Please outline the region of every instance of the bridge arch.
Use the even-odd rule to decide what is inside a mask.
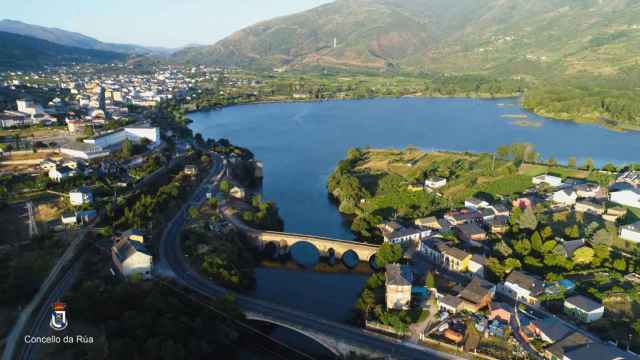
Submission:
[[[342,354],[338,350],[335,342],[331,341],[325,337],[315,334],[311,332],[305,331],[298,328],[285,322],[277,321],[273,319],[264,317],[250,313],[246,313],[246,319],[249,320],[264,322],[276,325],[290,330],[300,334],[314,341],[322,346],[328,350],[337,357],[340,357]]]

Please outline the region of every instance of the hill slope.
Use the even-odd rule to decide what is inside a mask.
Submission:
[[[56,28],[52,28],[29,24],[18,21],[5,19],[0,21],[0,31],[12,33],[36,38],[49,41],[61,45],[94,50],[99,50],[117,52],[131,54],[147,54],[151,53],[164,54],[172,52],[172,50],[158,47],[148,47],[126,44],[121,44],[105,43],[91,37],[76,32],[72,32]]]
[[[57,65],[75,62],[76,63],[103,63],[126,60],[128,56],[126,54],[97,50],[84,49],[76,47],[64,46],[47,41],[31,37],[4,32],[0,32],[0,68],[24,68],[47,65]]]
[[[640,55],[640,0],[535,0],[339,0],[304,12],[259,23],[239,31],[211,46],[185,49],[176,53],[173,59],[186,62],[264,67],[286,66],[291,68],[318,67],[359,68],[378,70],[391,68],[465,73],[474,72],[540,76],[547,75],[590,73],[597,74],[615,74],[623,67],[635,65]]]

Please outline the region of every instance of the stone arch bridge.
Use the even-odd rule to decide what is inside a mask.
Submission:
[[[252,234],[258,248],[263,249],[267,244],[272,243],[279,249],[289,248],[298,242],[303,241],[313,244],[323,256],[327,256],[332,249],[337,258],[342,258],[343,254],[349,251],[353,251],[358,257],[359,261],[368,261],[375,255],[379,248],[379,245],[369,244],[353,241],[341,240],[318,236],[268,231],[259,231]]]

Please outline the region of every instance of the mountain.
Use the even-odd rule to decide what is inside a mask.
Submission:
[[[36,67],[46,65],[56,65],[72,63],[107,63],[115,61],[122,61],[128,58],[127,54],[98,50],[86,49],[61,45],[48,41],[26,36],[5,32],[0,32],[0,68],[23,68]]]
[[[137,45],[105,43],[91,37],[76,32],[72,32],[56,28],[52,28],[29,24],[18,21],[5,19],[0,21],[0,31],[23,35],[45,40],[61,45],[86,49],[108,51],[130,54],[150,54],[167,55],[173,52],[172,49],[157,47],[146,47]]]
[[[183,49],[174,54],[173,59],[183,62],[260,67],[314,68],[343,68],[379,71],[389,70],[432,71],[452,73],[495,73],[523,76],[556,76],[562,74],[614,74],[636,64],[640,58],[640,0],[350,0],[339,0],[307,11],[262,22],[241,30],[210,46]]]

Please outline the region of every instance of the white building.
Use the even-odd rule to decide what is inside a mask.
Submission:
[[[621,205],[637,208],[640,208],[640,189],[626,189],[621,191],[611,192],[610,195],[610,200]]]
[[[20,100],[16,100],[17,109],[18,111],[32,116],[43,112],[44,111],[42,107],[29,100],[19,99]]]
[[[562,185],[563,183],[561,178],[556,176],[545,174],[541,174],[543,175],[539,175],[532,178],[532,183],[536,185],[542,184],[544,183],[549,185],[550,186],[554,187],[558,187]]]
[[[109,155],[109,151],[104,150],[100,147],[93,145],[85,143],[70,143],[60,148],[60,153],[76,159],[90,160],[95,158],[104,157]]]
[[[504,281],[498,285],[498,291],[514,299],[532,306],[538,306],[538,297],[544,293],[544,289],[542,281],[534,277],[514,269]]]
[[[413,279],[413,275],[410,267],[406,265],[394,264],[386,264],[385,281],[385,297],[387,309],[406,310],[409,308],[411,297],[411,292]]]
[[[89,204],[93,202],[93,195],[90,189],[86,188],[79,188],[69,192],[69,196],[71,204],[75,206],[79,206],[85,204]]]
[[[488,202],[474,197],[471,198],[467,199],[466,199],[464,203],[465,208],[477,210],[489,207],[490,205]]]
[[[574,317],[583,322],[588,323],[601,319],[604,314],[604,306],[600,303],[581,295],[576,295],[564,300],[564,311],[565,313]]]
[[[144,139],[148,140],[150,143],[156,145],[160,143],[160,135],[159,128],[155,127],[149,127],[142,126],[138,127],[128,127],[112,132],[103,134],[96,137],[84,140],[83,142],[103,149],[117,145],[127,140],[137,143],[141,142]]]
[[[447,182],[447,179],[439,177],[430,177],[425,180],[425,186],[432,189],[437,189],[446,186]]]
[[[428,237],[432,234],[431,230],[426,230],[411,228],[403,228],[405,227],[399,229],[392,232],[383,234],[384,241],[395,244],[401,244],[410,241],[418,242],[423,239]]]
[[[578,197],[577,193],[572,189],[564,189],[553,193],[552,200],[556,203],[566,205],[573,205],[575,204]]]
[[[640,221],[636,222],[637,223],[626,225],[621,227],[620,238],[625,239],[623,240],[630,241],[636,243],[640,243]]]
[[[55,182],[60,182],[65,179],[67,178],[75,175],[75,171],[72,169],[63,166],[57,167],[58,166],[55,167],[50,169],[48,173],[49,178]]]
[[[127,238],[121,238],[116,242],[112,248],[112,259],[115,267],[124,277],[128,277],[139,274],[145,279],[151,278],[153,258],[140,241],[133,241]]]

